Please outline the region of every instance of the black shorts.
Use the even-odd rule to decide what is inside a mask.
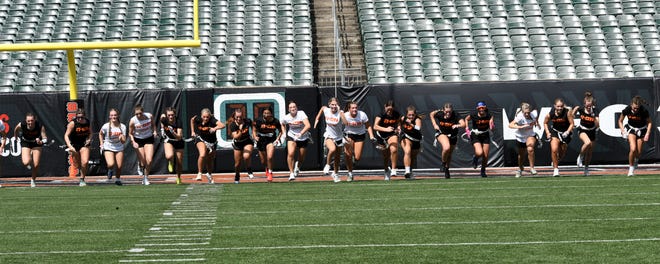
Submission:
[[[559,132],[553,129],[551,129],[551,137],[554,137],[559,139],[561,143],[569,144],[572,139],[572,135],[570,132],[568,136],[564,138],[559,135],[559,133],[563,133],[564,132]]]
[[[239,141],[235,141],[235,139],[232,143],[232,146],[234,150],[242,150],[248,145],[253,145],[254,143],[252,139],[250,138]]]
[[[337,139],[331,138],[327,138],[324,140],[332,140],[336,147],[343,147],[344,142],[343,138]]]
[[[421,148],[421,142],[419,141],[415,141],[408,138],[405,138],[405,136],[403,140],[405,140],[411,143],[411,149],[414,150],[420,150]]]
[[[145,147],[143,146],[147,144],[151,144],[153,145],[155,140],[153,135],[152,137],[145,138],[143,139],[134,137],[135,141],[139,146],[140,147]]]
[[[647,127],[637,128],[636,129],[632,127],[629,125],[625,125],[625,127],[624,127],[629,134],[633,134],[637,136],[639,138],[643,138],[646,133],[647,129]]]
[[[578,135],[582,134],[580,133],[585,133],[591,141],[595,141],[596,137],[596,129],[590,130],[588,130],[578,129]]]
[[[301,141],[294,140],[294,139],[288,136],[287,137],[287,141],[291,141],[296,143],[296,148],[306,148],[308,144],[309,140],[310,139],[308,139]]]
[[[173,147],[173,148],[177,150],[184,149],[185,145],[185,142],[182,140],[170,140],[166,141],[167,144],[171,144]]]
[[[21,141],[21,145],[22,149],[23,147],[33,149],[31,148],[43,147],[43,144],[37,144],[37,142],[35,141]]]
[[[257,149],[260,151],[266,151],[267,147],[267,145],[272,143],[278,138],[274,136],[272,137],[265,137],[261,136],[257,142]]]
[[[355,142],[361,142],[365,141],[366,137],[366,134],[346,134],[346,138],[347,137]]]
[[[387,142],[390,137],[395,136],[395,133],[393,132],[383,132],[377,131],[375,137],[376,139],[376,143],[379,145],[387,145]]]
[[[436,132],[435,136],[437,141],[437,137],[441,135],[444,135],[448,137],[449,139],[450,145],[456,145],[458,139],[457,134],[452,134],[446,135],[448,134],[443,134]]]
[[[86,147],[85,143],[86,139],[82,140],[72,140],[70,141],[72,146],[73,146],[76,151],[80,151],[83,147]]]
[[[482,144],[490,144],[490,139],[489,132],[484,132],[486,133],[478,134],[479,135],[473,134],[471,135],[470,140],[471,144],[479,143]]]

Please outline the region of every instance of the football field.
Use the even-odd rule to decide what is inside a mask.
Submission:
[[[0,263],[363,263],[464,263],[468,262],[509,263],[657,263],[660,253],[660,177],[653,175],[634,176],[608,175],[609,176],[516,178],[511,177],[444,179],[342,182],[338,184],[325,182],[214,184],[127,186],[102,185],[84,187],[0,188]]]

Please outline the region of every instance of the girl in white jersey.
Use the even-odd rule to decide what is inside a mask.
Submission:
[[[143,185],[150,185],[148,178],[154,152],[154,142],[157,131],[156,126],[151,113],[145,113],[143,107],[139,104],[134,107],[134,115],[129,122],[129,131],[128,133],[131,139],[133,148],[134,146],[138,160],[137,173],[143,177]]]
[[[536,175],[537,173],[534,167],[535,159],[535,148],[537,141],[536,134],[534,131],[534,127],[538,127],[540,130],[540,124],[538,121],[538,114],[536,110],[532,110],[531,106],[524,101],[521,105],[514,118],[510,123],[508,128],[517,129],[515,133],[518,147],[518,160],[519,170],[516,171],[516,177],[521,177],[524,169],[525,153],[529,161],[530,171],[532,175]]]
[[[290,172],[289,181],[294,181],[299,172],[299,167],[304,161],[306,153],[306,147],[310,138],[310,134],[309,131],[311,127],[307,116],[304,111],[298,110],[297,105],[293,100],[288,103],[288,109],[289,113],[281,120],[282,131],[286,131],[287,143],[287,161]],[[296,149],[299,154],[297,160],[295,160]]]
[[[324,120],[326,124],[325,131],[323,135],[325,146],[328,152],[327,153],[326,164],[323,170],[324,175],[328,175],[331,167],[330,163],[334,160],[334,169],[332,176],[334,182],[339,182],[340,180],[338,173],[340,165],[340,157],[341,153],[339,149],[343,146],[343,136],[341,118],[342,111],[339,110],[338,100],[334,97],[329,99],[328,106],[322,106],[315,119],[314,128],[316,128],[322,115],[324,116]]]
[[[106,161],[108,173],[108,179],[110,180],[113,175],[113,168],[116,175],[115,185],[122,185],[120,178],[123,161],[123,157],[124,145],[126,141],[126,126],[119,121],[119,114],[118,110],[111,108],[109,112],[109,122],[103,125],[99,133],[100,148]]]
[[[354,162],[358,162],[361,158],[362,151],[364,146],[364,141],[368,132],[370,140],[373,142],[376,140],[374,136],[373,130],[368,117],[363,111],[358,110],[358,103],[352,101],[347,104],[346,112],[341,116],[345,127],[344,132],[346,142],[344,147],[346,163],[348,171],[348,176],[347,181],[353,181],[353,174],[352,174]]]

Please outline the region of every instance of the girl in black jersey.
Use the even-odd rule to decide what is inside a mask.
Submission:
[[[375,117],[374,122],[373,130],[375,130],[375,136],[377,143],[377,148],[382,150],[384,166],[385,170],[384,174],[385,180],[389,180],[391,177],[395,177],[397,173],[396,167],[397,165],[397,154],[399,137],[401,116],[399,112],[394,109],[394,102],[391,100],[384,105],[384,111],[379,115]]]
[[[14,134],[15,139],[20,136],[21,148],[21,156],[23,165],[30,169],[31,169],[31,187],[36,187],[35,181],[39,171],[40,165],[40,158],[43,144],[48,142],[45,127],[38,121],[33,113],[27,113],[23,122],[21,122],[15,127]]]
[[[79,170],[80,174],[79,186],[86,186],[85,179],[87,172],[90,153],[89,146],[91,142],[91,137],[92,135],[90,127],[90,121],[86,118],[84,109],[80,108],[76,113],[76,117],[68,123],[64,136],[64,140],[67,146],[67,150],[71,155],[75,167]]]
[[[628,139],[630,149],[628,154],[629,166],[628,176],[634,176],[634,170],[636,167],[641,156],[641,152],[643,147],[643,143],[648,141],[650,138],[650,133],[652,129],[652,123],[649,112],[644,106],[647,103],[639,95],[632,98],[630,105],[623,110],[618,120],[618,124],[620,128],[623,137]],[[627,118],[627,125],[623,123],[625,118]]]
[[[225,124],[214,118],[209,108],[205,108],[201,110],[200,116],[195,115],[191,118],[190,123],[192,130],[191,137],[196,139],[195,144],[199,154],[197,162],[198,172],[197,176],[194,180],[201,181],[202,177],[202,172],[205,166],[207,171],[206,176],[209,183],[213,184],[214,182],[213,178],[211,174],[214,168],[214,163],[216,152],[216,144],[217,142],[216,131],[225,128]]]
[[[2,119],[0,119],[0,153],[4,151],[6,143],[6,139],[8,127]],[[2,174],[2,168],[1,159],[0,161],[0,177]]]
[[[176,184],[181,184],[181,177],[183,157],[184,147],[183,132],[182,123],[177,117],[175,109],[171,107],[167,107],[164,112],[160,117],[161,135],[164,142],[163,146],[165,157],[168,162],[168,171],[171,173],[175,171],[177,176],[176,180]]]
[[[232,146],[234,150],[234,159],[235,183],[238,184],[240,180],[241,162],[244,165],[247,171],[249,179],[253,179],[254,177],[251,167],[251,155],[253,150],[254,144],[250,134],[250,129],[252,126],[252,122],[250,119],[244,118],[244,114],[241,109],[236,109],[227,121],[229,132],[233,141]]]
[[[580,120],[578,127],[578,136],[583,143],[576,163],[578,167],[584,166],[584,175],[589,176],[589,165],[592,157],[593,149],[593,143],[596,138],[596,134],[599,124],[598,112],[595,106],[595,100],[591,92],[586,91],[584,97],[583,106],[576,106],[572,109],[572,113],[568,116],[577,116]]]
[[[404,156],[403,160],[405,169],[405,173],[404,175],[406,179],[415,179],[411,169],[412,165],[416,163],[416,159],[421,149],[422,137],[421,129],[422,125],[422,119],[423,117],[417,114],[415,106],[407,106],[405,116],[401,117],[401,128],[402,136],[401,145],[404,152]]]
[[[465,127],[466,132],[469,137],[474,148],[473,167],[475,170],[478,166],[479,157],[481,159],[481,177],[487,177],[486,173],[486,169],[488,162],[488,158],[490,143],[490,132],[494,127],[494,122],[493,117],[489,112],[484,101],[479,101],[476,107],[477,111],[472,113],[465,118],[466,128]],[[470,129],[470,122],[472,125],[472,129]]]
[[[268,182],[272,182],[273,178],[272,170],[273,168],[273,158],[276,145],[280,145],[282,133],[280,122],[277,118],[274,117],[272,106],[262,110],[261,116],[254,121],[252,131],[254,140],[257,142],[257,148],[261,162],[264,166],[267,179]]]
[[[559,176],[558,163],[566,155],[567,146],[571,139],[570,134],[573,128],[573,118],[569,116],[570,109],[564,105],[564,100],[558,97],[554,102],[554,109],[546,117],[544,121],[544,126],[547,138],[550,139],[551,147],[551,154],[553,169],[553,176],[555,177]]]
[[[441,157],[445,178],[450,178],[449,168],[453,151],[456,146],[458,136],[458,129],[466,127],[464,120],[460,118],[458,114],[453,109],[453,105],[448,102],[444,104],[442,109],[435,110],[430,113],[430,117],[435,130],[436,130],[435,136],[437,141],[441,144],[442,151]]]

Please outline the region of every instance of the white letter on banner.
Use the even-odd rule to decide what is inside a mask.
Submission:
[[[619,128],[617,128],[617,124],[618,120],[616,118],[616,113],[620,113],[627,106],[624,104],[613,104],[615,105],[610,105],[601,110],[600,115],[599,113],[600,130],[605,134],[612,137],[621,137],[621,133]],[[624,118],[624,124],[626,123]]]

